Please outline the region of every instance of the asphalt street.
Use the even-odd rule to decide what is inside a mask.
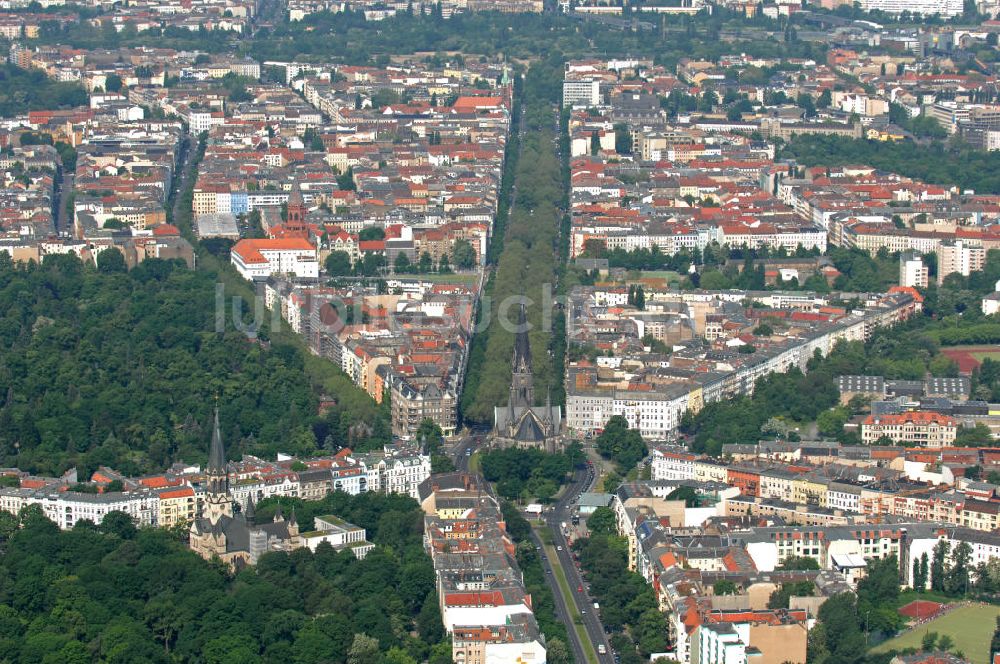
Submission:
[[[574,473],[573,481],[551,511],[543,512],[546,523],[552,534],[558,560],[566,576],[572,595],[569,601],[573,602],[581,614],[588,638],[597,651],[600,644],[605,646],[606,654],[597,656],[602,661],[612,661],[611,647],[600,619],[600,610],[593,607],[594,599],[588,592],[589,588],[584,580],[581,572],[572,556],[569,543],[562,530],[561,523],[570,524],[575,503],[580,494],[591,489],[596,480],[591,466]],[[551,584],[556,594],[561,596],[561,591],[553,578]],[[568,630],[575,633],[574,626],[571,622],[567,622]],[[584,658],[576,661],[586,661]]]

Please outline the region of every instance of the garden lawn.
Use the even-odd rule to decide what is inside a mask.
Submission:
[[[996,618],[1000,613],[1000,607],[978,604],[959,608],[899,636],[885,642],[874,648],[872,652],[884,652],[892,649],[899,650],[910,647],[919,649],[924,635],[932,631],[937,632],[939,636],[947,634],[955,641],[953,651],[962,651],[968,660],[974,664],[989,664],[990,659],[989,646],[993,632],[996,626]]]

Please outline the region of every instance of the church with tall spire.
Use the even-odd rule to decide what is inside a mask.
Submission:
[[[551,405],[551,396],[547,391],[544,405],[537,404],[534,388],[530,344],[527,330],[525,306],[519,308],[518,327],[515,337],[512,359],[512,375],[507,406],[495,406],[494,413],[495,421],[493,435],[494,443],[502,447],[537,448],[550,452],[560,451],[562,441],[562,413],[560,407]]]
[[[205,493],[200,512],[191,525],[189,536],[189,547],[205,559],[218,558],[235,570],[256,562],[261,554],[271,551],[288,551],[305,546],[293,510],[286,520],[279,506],[271,522],[260,524],[254,524],[254,506],[251,498],[243,509],[238,509],[230,493],[228,467],[216,408],[204,483]]]

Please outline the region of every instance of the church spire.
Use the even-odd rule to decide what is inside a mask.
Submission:
[[[212,438],[210,447],[209,460],[207,470],[209,474],[227,474],[225,453],[220,430],[218,407],[215,408]]]
[[[219,423],[218,407],[216,407],[214,415],[212,436],[206,473],[207,486],[204,510],[204,514],[212,524],[216,524],[222,517],[233,518],[232,503],[229,493],[229,485],[227,463]]]
[[[517,329],[514,343],[512,364],[514,372],[521,373],[531,373],[531,356],[529,338],[527,330],[527,323],[525,306],[522,302],[518,311]]]
[[[530,346],[527,328],[526,308],[522,303],[518,311],[517,329],[514,342],[512,362],[512,377],[509,403],[511,423],[516,418],[516,408],[531,408],[534,404],[533,383]]]

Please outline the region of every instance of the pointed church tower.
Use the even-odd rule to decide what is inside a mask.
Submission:
[[[233,516],[232,503],[229,493],[228,474],[225,453],[220,431],[218,409],[216,407],[214,417],[213,430],[208,463],[206,471],[207,488],[203,514],[214,526],[224,516],[231,518]]]
[[[528,408],[534,405],[533,379],[531,363],[531,354],[528,334],[527,330],[525,305],[521,304],[519,311],[518,322],[518,330],[515,336],[512,361],[512,379],[509,406],[513,418],[515,407]]]

